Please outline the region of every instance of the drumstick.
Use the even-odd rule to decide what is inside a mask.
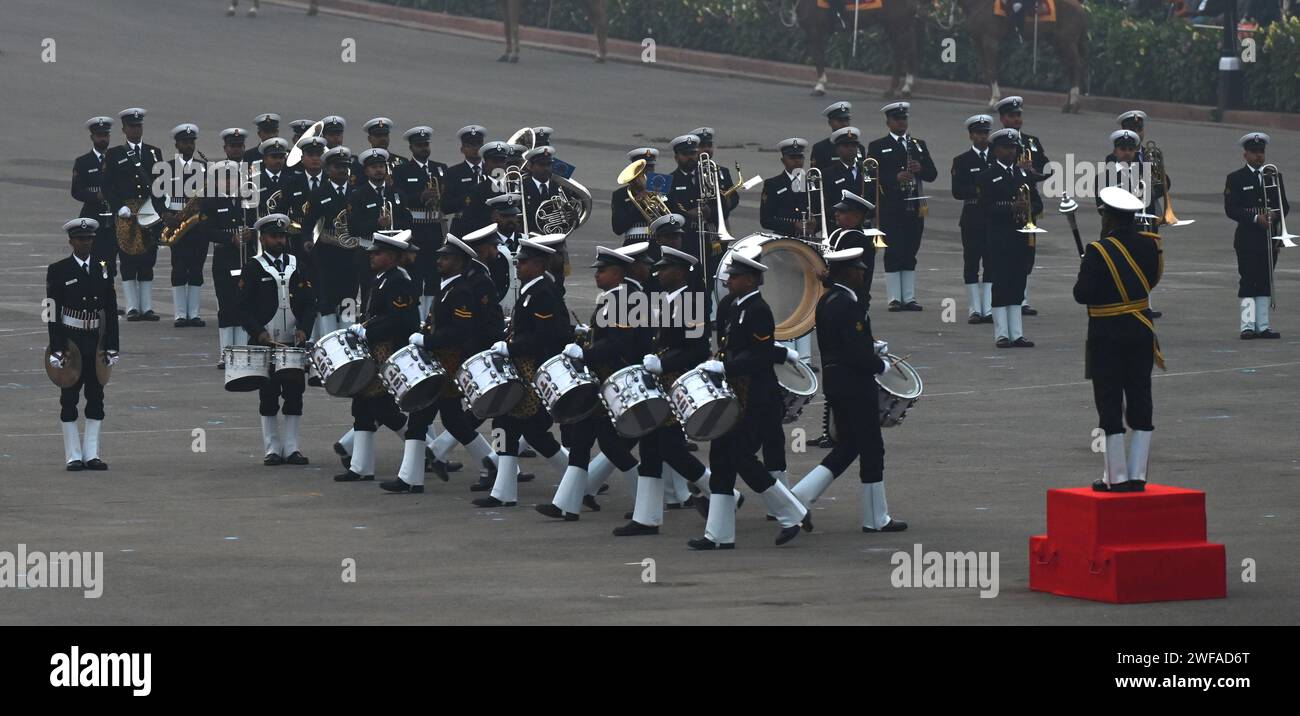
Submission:
[[[889,369],[892,370],[897,368],[899,364],[905,361],[909,358],[911,354],[907,354],[907,355],[893,359],[891,361]],[[900,368],[899,373],[905,377],[907,376]]]

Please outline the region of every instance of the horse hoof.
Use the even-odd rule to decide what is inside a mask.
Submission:
[[[595,62],[599,64],[603,64],[606,62],[606,58],[603,56],[599,56],[599,55],[594,58]]]
[[[509,62],[512,63],[518,63],[519,59],[518,55],[514,55],[510,57]]]
[[[508,53],[502,55],[497,58],[496,62],[506,62],[510,61],[510,56]]]
[[[900,96],[903,99],[909,99],[913,96],[911,90],[906,89],[901,91]]]
[[[827,93],[822,89],[814,89],[810,94],[814,97],[823,97]]]

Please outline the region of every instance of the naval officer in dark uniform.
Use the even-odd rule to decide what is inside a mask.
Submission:
[[[987,238],[985,220],[978,206],[978,179],[993,160],[989,144],[992,117],[984,113],[967,118],[965,125],[971,142],[970,148],[953,158],[951,169],[951,191],[954,198],[963,202],[959,221],[963,258],[963,280],[968,296],[968,324],[992,323],[991,284],[988,280]],[[981,267],[985,281],[981,281]]]
[[[1238,296],[1241,300],[1240,338],[1244,340],[1280,338],[1280,334],[1271,329],[1270,312],[1273,294],[1274,271],[1283,241],[1270,238],[1276,235],[1274,227],[1279,218],[1276,211],[1266,212],[1265,176],[1262,172],[1269,136],[1261,132],[1250,132],[1239,139],[1246,165],[1227,175],[1224,192],[1225,215],[1236,223],[1233,246],[1236,255],[1239,278]],[[1276,210],[1280,192],[1282,216],[1289,213],[1289,202],[1279,173],[1277,180],[1278,189],[1268,189],[1267,204]]]
[[[105,161],[111,137],[113,121],[110,117],[98,116],[88,120],[85,124],[90,133],[92,147],[90,151],[76,158],[74,165],[71,192],[73,198],[83,204],[79,216],[95,219],[99,226],[92,249],[92,258],[95,262],[104,261],[111,279],[117,276],[117,250],[113,212],[106,197],[103,183],[105,179]]]

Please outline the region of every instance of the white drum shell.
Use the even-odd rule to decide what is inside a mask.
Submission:
[[[445,369],[439,362],[416,346],[408,345],[392,353],[378,372],[381,382],[403,412],[410,413],[424,408],[436,401],[447,376]]]
[[[254,346],[242,346],[230,345],[223,350],[223,359],[225,363],[225,390],[232,392],[249,392],[258,390],[269,381],[271,366],[271,351],[268,347]]]
[[[580,368],[567,356],[560,354],[547,359],[538,366],[534,380],[534,386],[543,404],[556,423],[563,425],[578,422],[590,416],[597,406],[600,387],[593,374],[584,366]]]
[[[310,357],[316,368],[328,393],[337,397],[352,397],[366,388],[375,377],[376,368],[366,343],[346,329],[340,329],[321,337],[312,350]]]
[[[734,392],[724,379],[719,378],[717,383],[705,370],[697,368],[681,375],[674,383],[670,391],[671,406],[687,436],[692,439],[702,441],[712,440],[725,434],[734,428],[740,417],[741,409]]]
[[[638,438],[651,432],[661,425],[671,412],[669,401],[654,377],[640,366],[629,366],[613,373],[601,387],[601,399],[618,434],[626,438]]]
[[[524,397],[525,387],[517,370],[508,359],[488,349],[474,355],[463,362],[456,374],[455,379],[460,388],[464,403],[475,416],[481,419],[498,417],[512,411]]]
[[[783,424],[793,423],[817,394],[819,383],[816,375],[809,366],[801,361],[793,363],[787,361],[775,367],[775,374],[782,389],[784,407]]]

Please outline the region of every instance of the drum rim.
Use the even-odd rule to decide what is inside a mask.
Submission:
[[[787,361],[774,367],[778,384],[782,389],[790,393],[803,397],[815,396],[819,388],[819,382],[815,373],[802,360],[792,363]],[[806,379],[810,386],[807,390],[801,391],[790,387],[780,380],[782,370],[794,370],[802,378]]]
[[[897,360],[897,367],[903,368],[909,379],[908,384],[915,384],[914,390],[906,392],[900,392],[880,381],[884,374],[874,376],[876,383],[885,391],[899,398],[915,400],[923,394],[923,382],[919,373],[906,360],[900,360],[895,356],[887,353],[886,359]]]

